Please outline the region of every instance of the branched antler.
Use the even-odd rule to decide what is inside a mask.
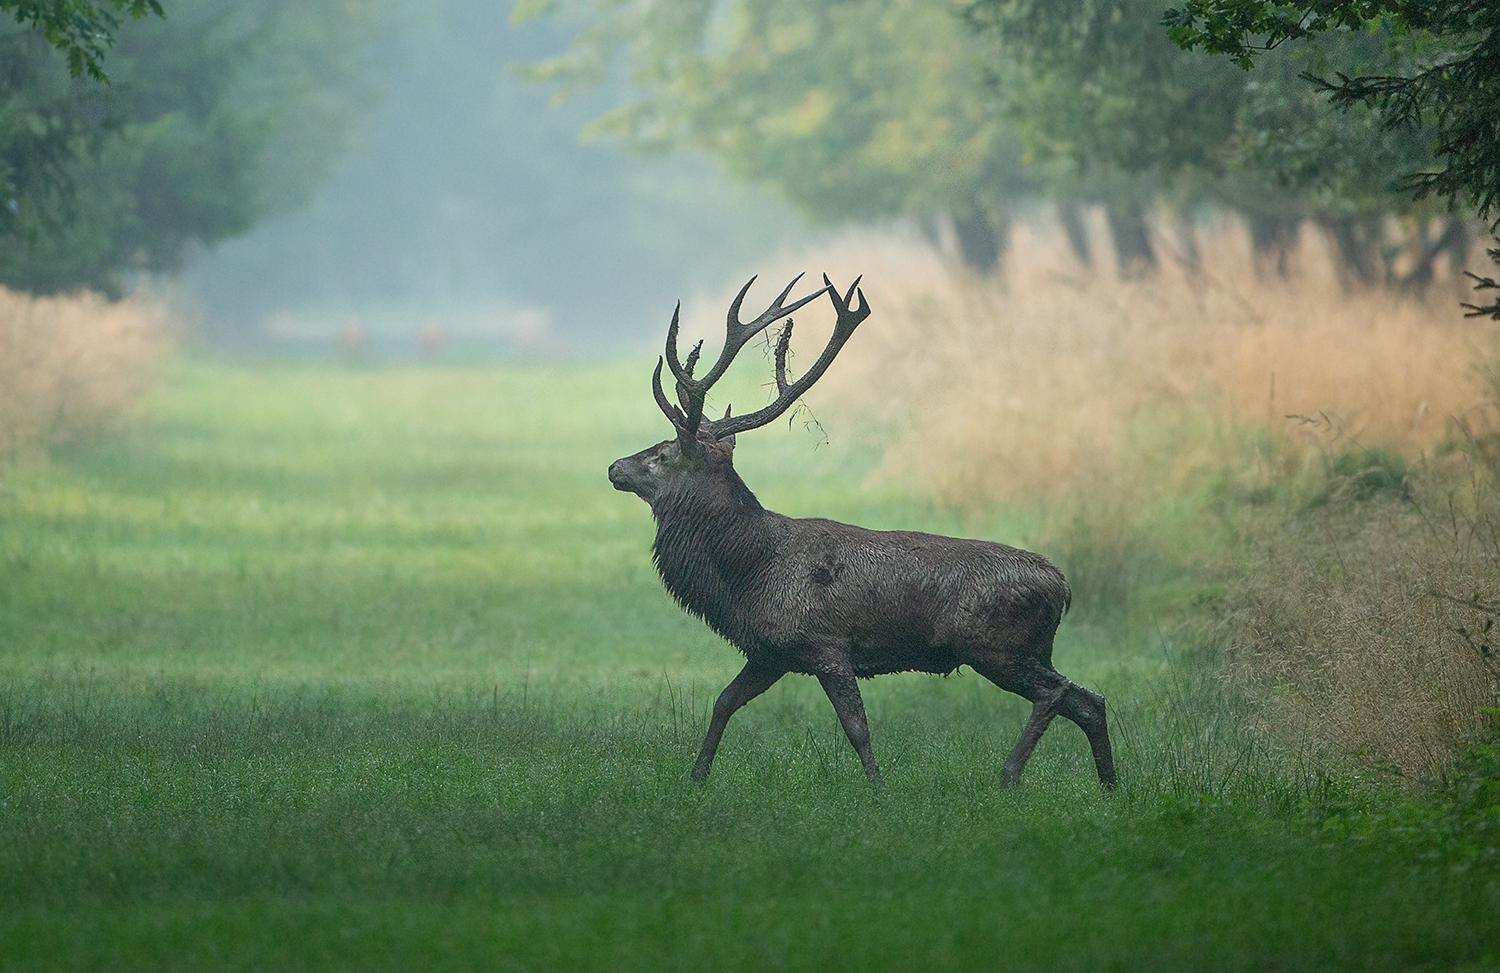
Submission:
[[[694,378],[693,373],[700,357],[702,342],[698,342],[689,354],[685,365],[678,358],[677,341],[680,322],[680,303],[674,312],[666,340],[666,355],[659,360],[653,376],[653,393],[659,406],[678,432],[678,438],[685,448],[697,449],[697,437],[703,422],[703,405],[709,390],[722,376],[738,353],[748,341],[775,321],[787,316],[833,288],[825,277],[825,286],[788,306],[783,303],[802,276],[798,274],[786,287],[767,310],[750,322],[740,322],[739,315],[744,298],[756,278],[752,276],[732,303],[727,316],[725,341],[718,359],[710,370],[700,378]],[[661,386],[661,370],[664,362],[676,379],[677,405],[673,405],[667,398]],[[727,414],[725,419],[710,425],[717,438],[719,424],[729,420]],[[836,305],[839,296],[833,291]],[[784,375],[784,361],[780,373]]]

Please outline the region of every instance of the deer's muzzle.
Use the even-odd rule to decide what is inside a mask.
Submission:
[[[631,483],[631,478],[625,467],[626,459],[614,461],[610,466],[608,472],[609,479],[616,490],[628,492],[634,492]]]

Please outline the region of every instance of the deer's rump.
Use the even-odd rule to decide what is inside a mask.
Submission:
[[[858,677],[903,671],[951,672],[961,664],[1002,651],[1017,662],[1021,656],[1050,666],[1052,638],[1072,596],[1062,573],[1043,557],[998,543],[950,538],[915,532],[882,532],[821,520],[789,521],[790,545],[798,556],[780,559],[800,576],[784,578],[785,612],[771,640],[794,657],[803,645],[841,643]]]

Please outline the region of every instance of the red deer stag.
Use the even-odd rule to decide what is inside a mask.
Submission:
[[[947,674],[964,665],[1033,703],[1032,713],[1002,770],[1006,783],[1017,783],[1035,746],[1054,717],[1061,715],[1078,724],[1089,740],[1101,785],[1114,787],[1115,774],[1102,697],[1067,680],[1051,664],[1055,631],[1070,603],[1071,591],[1061,571],[1039,555],[996,543],[903,531],[876,531],[822,519],[793,519],[764,509],[733,468],[735,434],[766,425],[781,415],[818,380],[870,310],[856,279],[844,296],[828,281],[815,293],[785,305],[799,274],[763,314],[746,324],[738,316],[752,277],[729,307],[725,343],[717,361],[700,379],[693,376],[703,342],[682,363],[677,354],[678,311],[673,316],[653,378],[654,398],[676,430],[676,436],[610,465],[609,477],[616,489],[635,493],[650,505],[658,527],[652,554],[665,585],[678,601],[742,651],[748,662],[718,698],[691,777],[704,781],[730,716],[791,671],[818,678],[869,778],[880,779],[856,678],[909,670]],[[702,416],[706,395],[751,337],[827,292],[838,314],[832,338],[808,372],[789,383],[785,368],[792,323],[788,318],[775,347],[776,400],[759,411],[712,420]],[[663,360],[676,380],[677,405],[667,399],[661,381]]]

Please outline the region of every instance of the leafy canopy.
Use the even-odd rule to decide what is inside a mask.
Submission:
[[[1226,54],[1248,69],[1258,54],[1289,40],[1336,30],[1367,30],[1377,22],[1390,25],[1408,57],[1395,71],[1351,76],[1339,72],[1337,83],[1309,74],[1304,75],[1341,107],[1368,106],[1378,110],[1387,130],[1413,129],[1427,123],[1435,129],[1432,152],[1445,166],[1409,173],[1404,184],[1416,199],[1433,194],[1453,204],[1461,200],[1472,204],[1482,218],[1491,219],[1491,229],[1500,228],[1500,54],[1500,0],[1315,0],[1304,8],[1253,0],[1190,0],[1185,7],[1167,10],[1163,19],[1170,37],[1185,50],[1201,47],[1210,54]],[[1484,306],[1466,305],[1472,316],[1488,315],[1500,320],[1500,302]],[[1479,290],[1500,289],[1495,280],[1472,275]],[[1499,246],[1488,253],[1500,264]]]
[[[1444,167],[1411,173],[1405,185],[1418,198],[1430,194],[1452,201],[1466,200],[1485,218],[1500,218],[1500,71],[1500,3],[1495,0],[1318,0],[1295,6],[1256,0],[1189,0],[1184,7],[1166,10],[1162,21],[1170,38],[1184,49],[1226,55],[1248,70],[1259,55],[1285,42],[1334,31],[1359,32],[1386,26],[1405,56],[1391,70],[1377,73],[1338,74],[1336,82],[1305,74],[1340,107],[1364,105],[1378,109],[1388,130],[1431,124],[1435,133],[1433,153]]]
[[[1201,46],[1208,54],[1227,54],[1240,67],[1250,69],[1257,54],[1277,48],[1286,41],[1306,38],[1336,28],[1360,29],[1380,15],[1384,5],[1378,0],[1316,0],[1310,3],[1291,5],[1258,0],[1188,0],[1184,7],[1167,10],[1162,19],[1171,40],[1187,51]]]
[[[1105,5],[1082,0],[973,0],[966,8],[967,21],[992,44],[990,56],[1009,114],[1019,121],[1031,152],[1064,160],[1087,179],[1107,179],[1110,173],[1155,177],[1185,202],[1203,196],[1257,218],[1337,220],[1372,217],[1403,205],[1392,189],[1403,175],[1430,162],[1424,131],[1390,130],[1368,111],[1339,112],[1300,77],[1308,68],[1353,70],[1362,65],[1397,63],[1387,33],[1344,34],[1265,58],[1253,77],[1226,61],[1199,57],[1179,48],[1160,30],[1160,0],[1119,0]]]
[[[41,294],[87,287],[115,295],[128,289],[137,274],[174,270],[187,252],[245,232],[259,218],[302,201],[342,150],[344,136],[362,106],[364,13],[339,0],[246,0],[229,6],[212,0],[177,0],[170,19],[142,21],[119,33],[110,51],[110,86],[73,76],[56,48],[36,29],[0,21],[0,284]]]
[[[148,15],[166,17],[158,0],[33,0],[0,0],[0,12],[11,14],[18,23],[29,26],[42,34],[48,43],[65,54],[70,75],[76,78],[85,74],[97,81],[109,81],[102,65],[106,49],[112,45],[121,23],[116,14],[126,14],[132,19],[140,19]]]
[[[618,79],[629,83],[633,96],[598,119],[589,130],[646,151],[696,150],[708,153],[739,179],[772,186],[810,218],[833,221],[949,210],[957,216],[994,211],[1029,187],[1017,138],[996,111],[980,46],[959,20],[955,4],[899,0],[607,0],[592,4],[522,3],[516,16],[573,15],[585,22],[569,54],[531,67],[528,77],[559,85],[566,93]]]

